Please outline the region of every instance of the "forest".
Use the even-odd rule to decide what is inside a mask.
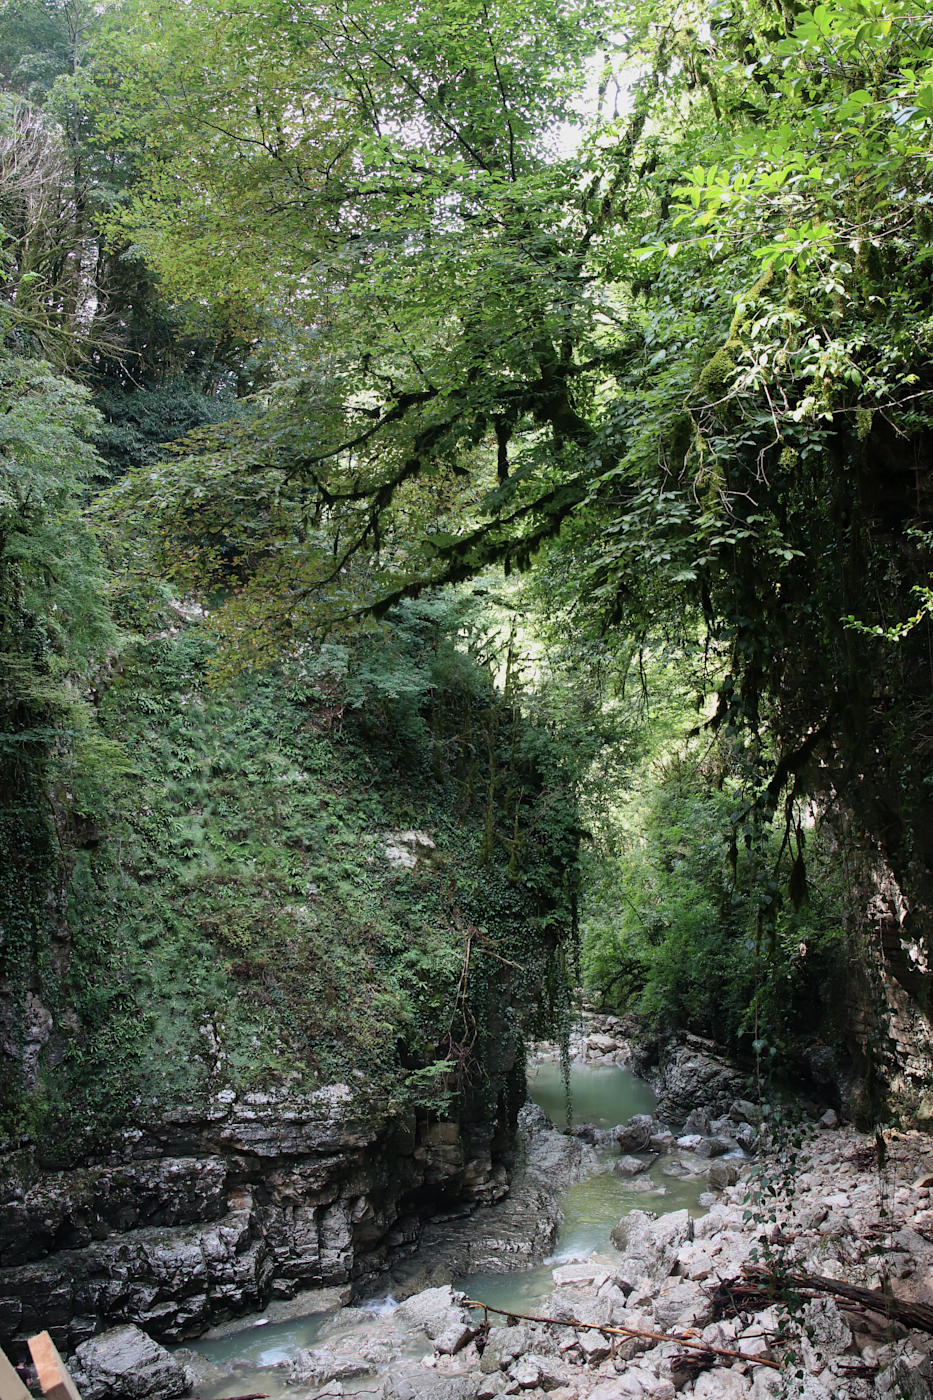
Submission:
[[[902,0],[477,0],[1,0],[0,52],[0,1135],[7,1144],[54,1136],[64,1162],[139,1117],[218,1085],[320,1084],[360,1074],[425,1112],[500,1089],[489,1059],[526,1036],[565,1028],[575,996],[636,1016],[649,1033],[705,1035],[764,1073],[807,1079],[834,1055],[863,1119],[923,1107],[923,1083],[899,1066],[889,1033],[892,1006],[926,1035],[933,931],[933,283],[933,18]],[[382,867],[387,834],[428,831],[434,853],[412,873]]]

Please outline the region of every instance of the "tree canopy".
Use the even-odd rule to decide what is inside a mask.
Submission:
[[[536,570],[559,627],[582,639],[622,635],[627,655],[659,627],[705,654],[704,684],[719,697],[708,727],[731,740],[749,794],[732,823],[746,841],[778,810],[803,863],[799,798],[815,793],[889,862],[908,899],[921,943],[932,918],[930,511],[933,23],[902,0],[845,0],[809,8],[779,0],[689,3],[601,0],[286,0],[239,8],[221,0],[118,0],[92,12],[75,0],[10,0],[0,57],[14,101],[44,104],[29,128],[25,171],[53,170],[73,216],[69,232],[46,235],[59,261],[28,259],[19,186],[4,209],[8,343],[25,343],[27,314],[85,344],[83,373],[113,420],[111,463],[123,479],[94,507],[100,529],[141,541],[119,560],[125,571],[141,561],[209,594],[230,669],[297,652],[333,627],[351,627],[433,586],[478,578],[489,565]],[[925,998],[926,971],[905,952],[897,929],[887,949],[905,985]],[[159,462],[153,444],[195,429]],[[12,62],[14,28],[36,51]]]

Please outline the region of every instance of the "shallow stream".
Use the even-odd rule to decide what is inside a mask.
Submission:
[[[618,1177],[611,1169],[615,1156],[603,1152],[595,1173],[568,1188],[561,1200],[563,1219],[552,1256],[536,1267],[507,1273],[473,1273],[454,1279],[454,1286],[494,1307],[532,1313],[553,1288],[552,1269],[560,1263],[585,1259],[609,1249],[609,1232],[628,1211],[638,1208],[664,1213],[684,1208],[699,1214],[698,1199],[706,1184],[702,1179],[685,1179],[665,1174],[662,1161],[635,1179]],[[201,1383],[197,1391],[206,1400],[235,1392],[259,1392],[274,1397],[297,1394],[286,1385],[282,1364],[326,1335],[329,1341],[345,1329],[359,1332],[361,1345],[392,1329],[394,1300],[383,1297],[353,1308],[271,1322],[267,1317],[245,1319],[235,1332],[227,1328],[192,1343],[190,1349],[223,1371],[214,1384]],[[635,1113],[653,1113],[656,1101],[651,1088],[628,1071],[617,1067],[578,1065],[571,1068],[570,1091],[573,1122],[605,1128],[625,1121]],[[559,1127],[567,1127],[567,1098],[559,1064],[547,1061],[528,1067],[529,1094]]]

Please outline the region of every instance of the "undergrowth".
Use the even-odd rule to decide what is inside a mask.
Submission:
[[[113,772],[67,861],[68,958],[41,970],[42,995],[59,1029],[57,1063],[47,1061],[25,1125],[34,1134],[53,1130],[62,1157],[100,1145],[121,1126],[156,1121],[174,1106],[202,1104],[225,1088],[242,1093],[289,1087],[299,1093],[339,1079],[358,1089],[361,1105],[379,1102],[443,1113],[459,1095],[492,1112],[501,1074],[521,1061],[521,1020],[539,1031],[557,1002],[576,840],[572,798],[544,775],[541,735],[529,743],[517,705],[504,703],[481,668],[474,667],[468,686],[432,684],[402,706],[362,697],[352,710],[335,703],[335,686],[286,668],[210,684],[211,643],[203,628],[191,625],[131,646],[100,687],[96,718],[103,736],[121,745],[123,772]],[[435,843],[412,870],[395,865],[385,855],[390,832],[415,826]]]

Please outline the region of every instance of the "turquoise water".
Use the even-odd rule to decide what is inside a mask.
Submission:
[[[202,1338],[189,1344],[189,1348],[217,1365],[224,1365],[233,1361],[250,1372],[273,1366],[291,1358],[298,1349],[313,1346],[322,1327],[333,1314],[319,1313],[278,1323],[255,1322],[249,1328],[216,1338]]]
[[[571,1116],[574,1123],[591,1123],[599,1127],[611,1127],[624,1122],[634,1114],[643,1113],[653,1114],[657,1100],[651,1088],[629,1071],[616,1066],[573,1065],[570,1071]],[[548,1115],[559,1129],[568,1126],[566,1096],[559,1063],[545,1062],[529,1067],[527,1077],[530,1096]]]
[[[648,1189],[633,1189],[631,1179],[618,1177],[610,1170],[599,1172],[570,1187],[561,1202],[564,1219],[558,1233],[553,1256],[543,1265],[533,1269],[504,1274],[486,1272],[469,1274],[454,1280],[454,1286],[476,1299],[495,1307],[522,1313],[534,1312],[553,1289],[552,1269],[556,1264],[587,1259],[595,1253],[611,1252],[610,1232],[623,1216],[633,1209],[650,1210],[660,1215],[685,1208],[694,1216],[704,1213],[697,1200],[706,1188],[706,1181],[664,1177],[657,1163],[642,1179]]]
[[[648,1209],[661,1213],[685,1207],[698,1214],[697,1199],[706,1182],[664,1177],[658,1165],[640,1179],[644,1184],[641,1190],[609,1169],[613,1159],[606,1153],[602,1170],[569,1188],[562,1201],[564,1219],[551,1260],[534,1268],[506,1273],[468,1275],[454,1281],[454,1286],[494,1307],[532,1314],[553,1288],[552,1268],[558,1263],[609,1249],[609,1232],[630,1209]],[[205,1400],[215,1396],[257,1391],[276,1398],[290,1395],[281,1366],[301,1348],[314,1345],[326,1323],[334,1322],[334,1313],[317,1314],[276,1323],[264,1323],[261,1319],[221,1338],[201,1339],[190,1347],[226,1372],[225,1383],[198,1387]],[[657,1101],[651,1089],[627,1070],[609,1066],[578,1066],[571,1069],[572,1121],[610,1128],[637,1113],[653,1113]],[[566,1100],[559,1064],[547,1062],[528,1068],[529,1094],[560,1128],[567,1125]]]
[[[605,1169],[570,1187],[561,1200],[563,1219],[550,1262],[537,1268],[508,1274],[474,1273],[455,1280],[456,1287],[492,1306],[522,1313],[532,1312],[553,1289],[552,1267],[558,1263],[582,1259],[611,1248],[608,1235],[622,1217],[635,1208],[662,1214],[686,1208],[694,1215],[702,1213],[697,1200],[706,1187],[705,1180],[685,1180],[663,1176],[660,1162],[636,1181],[612,1173],[613,1156],[605,1153],[602,1163]],[[620,1067],[583,1065],[570,1067],[571,1121],[611,1128],[637,1113],[654,1113],[656,1098],[650,1086]],[[567,1126],[566,1096],[559,1063],[545,1062],[528,1068],[529,1095],[559,1127]]]

